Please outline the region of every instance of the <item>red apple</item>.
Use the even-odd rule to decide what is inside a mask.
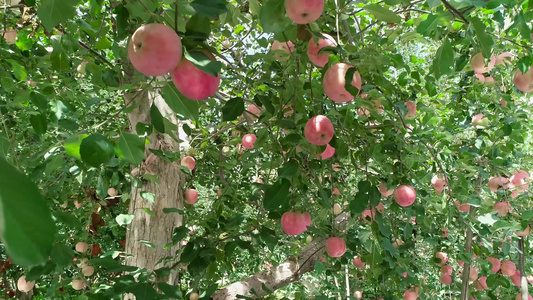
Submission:
[[[469,280],[473,282],[477,280],[478,278],[478,274],[477,270],[472,267],[470,267],[469,276]]]
[[[94,273],[94,267],[92,266],[84,266],[82,269],[82,274],[87,277],[89,277],[93,275]]]
[[[441,267],[445,265],[448,260],[447,254],[443,252],[437,252],[435,256],[437,258],[440,260],[439,266],[441,266]]]
[[[415,103],[412,101],[407,101],[403,103],[406,105],[406,106],[408,110],[407,114],[404,116],[407,120],[408,119],[415,117],[417,108]]]
[[[12,29],[9,29],[3,33],[3,36],[5,40],[8,45],[16,44],[17,34],[16,30]]]
[[[384,205],[382,205],[384,204],[380,202],[376,207],[376,210],[382,214],[383,214],[383,213],[385,209]]]
[[[387,187],[384,183],[380,183],[378,187],[379,187],[379,191],[383,197],[388,197],[394,193],[394,189],[388,190],[387,191]]]
[[[185,199],[186,203],[191,204],[191,205],[196,203],[198,198],[198,193],[196,190],[192,189],[187,189],[185,192]]]
[[[35,284],[35,281],[26,282],[26,276],[24,275],[20,277],[17,282],[17,289],[22,292],[26,293],[32,290]]]
[[[443,284],[448,285],[450,285],[452,280],[451,275],[447,274],[441,274],[440,278],[440,282]]]
[[[326,251],[330,257],[342,257],[346,251],[346,245],[343,239],[342,239],[338,237],[330,237],[326,242]]]
[[[528,93],[533,91],[533,68],[530,68],[529,71],[524,74],[519,70],[517,70],[514,76],[513,80],[516,86],[520,91]]]
[[[487,290],[488,288],[487,284],[486,282],[487,278],[485,275],[474,282],[474,286],[476,290],[480,291],[483,290]]]
[[[507,202],[496,202],[494,205],[493,210],[497,212],[498,212],[498,216],[502,217],[507,215],[509,211],[509,207]]]
[[[220,73],[218,73],[216,77],[199,69],[184,57],[183,57],[178,66],[171,71],[172,79],[178,90],[186,97],[193,100],[201,100],[213,96],[217,91],[219,87],[221,79],[220,78]],[[200,51],[214,61],[215,57],[210,53],[204,50]]]
[[[477,114],[472,117],[472,126],[477,128],[478,127],[487,127],[489,123],[489,121],[488,119],[483,117],[485,115],[480,113],[481,114]]]
[[[514,263],[512,261],[508,260],[504,260],[501,265],[501,271],[503,275],[510,276],[515,274],[516,272],[516,267]]]
[[[442,233],[441,237],[446,238],[449,236],[449,230],[446,228],[442,228],[441,231],[443,231],[443,235]]]
[[[441,179],[436,175],[432,178],[431,183],[432,185],[438,195],[442,195],[441,194],[445,187],[447,183],[446,178],[444,177]]]
[[[418,292],[416,290],[412,289],[409,289],[404,292],[403,297],[404,300],[417,300],[418,296]]]
[[[516,231],[515,233],[517,236],[524,237],[529,235],[530,231],[530,226],[528,225],[524,231]]]
[[[78,280],[73,280],[71,283],[72,288],[75,290],[81,290],[85,288],[85,284],[83,280],[82,280],[76,279]]]
[[[319,54],[320,50],[326,47],[336,47],[337,43],[335,42],[334,38],[326,34],[322,34],[323,38],[318,39],[318,44],[313,37],[311,38],[308,45],[307,52],[309,58],[312,63],[319,67],[323,67],[327,64],[330,53],[325,53]]]
[[[88,249],[88,247],[89,247],[87,243],[83,242],[78,242],[75,246],[76,251],[81,253],[85,253]]]
[[[363,268],[365,265],[364,261],[363,263],[360,256],[355,256],[353,260],[353,265],[357,268]]]
[[[243,136],[242,140],[242,144],[244,148],[248,149],[252,149],[254,148],[254,144],[256,140],[256,138],[255,134],[247,134]]]
[[[490,62],[487,68],[486,66],[485,59],[482,53],[480,52],[478,53],[472,57],[471,62],[472,69],[473,69],[475,73],[480,74],[489,72],[494,66],[496,62],[496,57],[492,54]]]
[[[199,298],[199,294],[195,292],[194,292],[190,294],[189,299],[190,300],[198,300]]]
[[[491,272],[496,273],[500,270],[501,266],[501,262],[497,258],[493,257],[488,257],[486,260],[491,263],[492,267]]]
[[[161,76],[166,74],[177,67],[182,57],[182,48],[181,39],[171,27],[161,24],[152,23],[139,27],[132,36],[128,48],[128,55],[131,62],[138,71],[146,75],[153,76]]]
[[[331,66],[326,72],[323,78],[323,88],[326,95],[332,100],[336,102],[343,103],[352,101],[355,97],[345,89],[345,76],[349,68],[354,67],[348,64],[342,63],[338,63]],[[358,94],[359,94],[362,86],[362,82],[360,74],[358,71],[355,71],[351,84],[359,90]]]
[[[323,11],[324,7],[324,0],[285,0],[285,6],[288,17],[294,22],[298,24],[307,24],[316,21],[321,15]]]
[[[488,188],[493,192],[496,193],[498,189],[503,188],[504,186],[508,181],[508,179],[504,177],[491,177],[489,180],[488,184]]]
[[[521,285],[521,275],[520,271],[517,270],[515,273],[516,274],[511,275],[510,278],[513,284],[514,285],[518,287],[522,286]]]
[[[311,221],[309,213],[301,213],[289,211],[290,212],[285,212],[282,216],[281,221],[281,225],[282,229],[286,234],[291,235],[299,235],[307,230],[307,226],[311,226]]]
[[[280,62],[284,62],[289,60],[290,56],[290,53],[294,51],[294,46],[292,42],[290,41],[284,42],[280,42],[276,40],[272,43],[271,48],[271,50],[275,52],[274,53],[273,55],[276,60]]]
[[[186,156],[181,159],[181,165],[186,167],[190,170],[193,171],[196,165],[196,162],[194,158],[195,157],[190,156]]]
[[[409,185],[400,185],[394,192],[394,198],[395,200],[400,206],[405,207],[412,205],[415,201],[416,197],[416,191]]]
[[[451,275],[453,271],[451,267],[447,265],[441,267],[441,274],[444,274]]]
[[[367,222],[372,222],[374,220],[375,216],[375,211],[374,209],[370,210],[371,209],[367,209],[363,211],[361,215],[362,219]]]
[[[322,146],[328,144],[331,140],[334,134],[334,129],[333,125],[330,120],[326,117],[322,115],[318,115],[311,118],[307,123],[304,130],[304,134],[307,141],[312,144]]]
[[[334,154],[336,149],[328,144],[325,150],[320,154],[320,158],[323,160],[331,158]]]

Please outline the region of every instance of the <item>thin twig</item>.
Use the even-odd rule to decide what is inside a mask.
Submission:
[[[110,62],[103,56],[102,55],[91,48],[83,42],[82,41],[78,41],[81,46],[88,50],[95,55],[100,59],[111,67],[114,67],[114,65]]]
[[[447,0],[441,0],[441,1],[447,9],[451,11],[451,12],[462,20],[467,24],[469,24],[469,21],[465,18],[461,12],[456,9],[450,4],[449,4]]]

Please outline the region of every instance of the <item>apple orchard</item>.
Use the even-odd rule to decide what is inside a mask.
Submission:
[[[1,299],[346,299],[533,299],[528,291],[533,282],[533,251],[530,237],[533,215],[530,185],[533,168],[532,112],[530,94],[533,90],[533,1],[522,0],[99,0],[1,0],[0,36],[0,282]]]

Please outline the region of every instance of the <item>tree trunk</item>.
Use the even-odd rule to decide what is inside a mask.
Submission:
[[[179,167],[179,162],[171,163],[155,157],[148,149],[149,148],[175,152],[179,151],[179,144],[168,135],[154,132],[149,137],[150,143],[145,151],[145,161],[139,170],[140,174],[146,173],[156,175],[160,183],[149,180],[143,180],[142,187],[132,187],[129,214],[134,215],[134,219],[127,229],[126,248],[126,253],[133,256],[126,259],[126,264],[146,269],[150,272],[161,267],[169,266],[175,261],[174,256],[179,248],[179,244],[167,250],[163,249],[165,245],[171,242],[173,229],[182,225],[184,217],[178,214],[165,214],[162,208],[183,208],[183,196],[184,176]],[[169,119],[172,123],[178,125],[178,121],[175,117],[175,114],[158,94],[154,96],[145,90],[135,93],[130,93],[125,96],[126,103],[138,103],[138,107],[128,115],[131,133],[135,133],[135,127],[138,122],[150,124],[150,104],[155,103],[161,114]],[[177,272],[173,269],[168,278],[158,278],[158,281],[165,282],[175,286],[178,282]],[[151,193],[155,195],[155,203],[151,204],[141,197],[141,192]],[[155,265],[159,260],[166,257],[174,258]],[[143,209],[149,209],[154,212],[153,217]],[[126,295],[123,299],[134,299],[133,295]],[[149,241],[154,247],[148,246],[141,241]],[[178,136],[178,132],[174,133]]]

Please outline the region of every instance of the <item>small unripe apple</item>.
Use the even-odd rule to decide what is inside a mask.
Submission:
[[[332,211],[334,215],[339,215],[342,211],[342,207],[337,203],[336,202],[333,206]]]
[[[476,114],[472,119],[472,126],[475,127],[479,127],[479,126],[483,127],[487,127],[489,123],[489,121],[487,118],[483,118],[484,115],[482,114]]]
[[[181,165],[186,167],[190,170],[193,171],[196,165],[196,162],[194,158],[195,157],[190,156],[186,156],[181,159]]]
[[[16,30],[12,29],[9,29],[3,33],[3,36],[5,40],[8,45],[16,44],[17,34]]]
[[[192,189],[187,189],[185,192],[185,199],[186,203],[191,204],[191,205],[196,203],[198,198],[198,193],[196,190]]]
[[[395,190],[394,195],[395,200],[400,206],[405,207],[412,205],[415,201],[416,197],[416,191],[411,186],[407,185],[401,185]]]
[[[85,288],[85,284],[83,280],[82,280],[76,279],[78,280],[73,280],[71,283],[72,288],[75,290],[81,290]]]
[[[339,103],[351,102],[355,97],[345,89],[345,84],[346,82],[345,77],[348,70],[353,66],[348,64],[342,63],[338,63],[331,66],[326,72],[323,78],[323,85],[324,93],[332,100]],[[355,70],[352,80],[351,85],[355,87],[359,90],[359,94],[362,87],[362,80],[359,72]]]
[[[118,195],[118,191],[114,188],[112,187],[107,190],[107,193],[110,197],[114,197]]]
[[[199,298],[199,294],[195,292],[194,292],[190,294],[189,299],[192,300],[198,300]]]
[[[322,115],[318,115],[313,117],[307,122],[304,130],[304,134],[307,141],[312,144],[320,146],[324,146],[330,142],[334,134],[334,129],[333,125],[330,120],[326,117]]]
[[[139,27],[131,37],[128,48],[128,55],[131,62],[138,71],[146,75],[153,76],[162,76],[168,73],[177,67],[182,57],[182,46],[181,39],[171,27],[163,24],[151,23]]]
[[[26,293],[32,290],[35,284],[35,281],[26,282],[26,276],[24,275],[20,277],[17,282],[17,289],[22,292]]]
[[[338,237],[330,237],[326,242],[326,251],[330,257],[339,257],[343,256],[346,251],[346,245],[343,239],[342,239]]]
[[[308,243],[308,244],[312,242],[313,241],[313,237],[310,235],[309,234],[306,238],[306,243]]]
[[[223,47],[227,49],[231,47],[231,43],[227,38],[223,40],[221,44],[222,44]]]
[[[437,252],[435,256],[436,258],[440,260],[439,265],[441,267],[445,265],[448,260],[448,257],[446,253],[442,252]]]
[[[94,273],[94,267],[92,266],[87,266],[87,265],[82,268],[82,274],[87,277],[89,277],[93,275]]]
[[[81,253],[85,253],[88,249],[88,247],[89,247],[87,243],[83,242],[78,242],[75,246],[76,251]]]

